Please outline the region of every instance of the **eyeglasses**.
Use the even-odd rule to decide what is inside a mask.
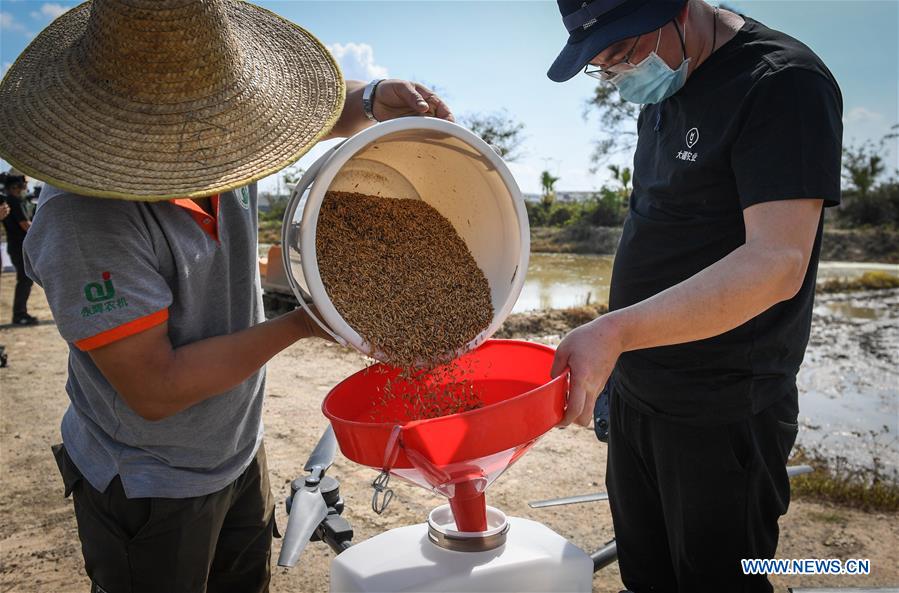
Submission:
[[[618,74],[636,67],[630,61],[636,49],[638,43],[642,35],[638,35],[632,46],[625,56],[622,60],[605,68],[594,68],[591,70],[591,64],[587,64],[584,69],[584,74],[596,79],[607,81],[611,79]]]

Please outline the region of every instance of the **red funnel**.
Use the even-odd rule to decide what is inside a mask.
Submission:
[[[448,496],[459,531],[484,531],[486,527],[484,490],[562,418],[568,386],[568,373],[551,380],[550,372],[555,350],[543,345],[511,340],[490,340],[474,351],[468,353],[451,363],[458,373],[448,372],[439,376],[463,376],[466,383],[470,383],[482,407],[469,411],[423,420],[410,420],[401,402],[396,399],[385,403],[385,393],[391,381],[395,392],[399,369],[380,364],[354,374],[337,385],[324,400],[323,412],[330,420],[342,452],[350,460],[375,468],[384,469],[401,478]]]

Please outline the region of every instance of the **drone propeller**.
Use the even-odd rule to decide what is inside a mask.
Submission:
[[[318,468],[320,469],[322,476],[333,463],[336,454],[337,446],[337,442],[332,428],[330,424],[323,434],[306,463],[303,470],[312,473]]]
[[[294,492],[290,506],[288,522],[278,562],[279,566],[291,567],[295,565],[316,529],[328,514],[328,507],[320,491],[321,480],[335,458],[337,446],[333,430],[330,425],[325,431],[303,468],[309,473],[305,478],[302,485]]]
[[[527,504],[532,508],[543,508],[581,503],[603,501],[608,500],[609,496],[604,492],[588,494],[531,502]],[[792,477],[812,472],[813,468],[807,465],[799,465],[795,466],[787,466],[787,471],[788,477]]]

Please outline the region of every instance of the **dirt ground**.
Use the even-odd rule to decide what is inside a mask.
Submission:
[[[85,592],[89,586],[83,569],[71,501],[63,498],[62,485],[48,447],[59,441],[59,422],[67,403],[65,388],[67,349],[53,325],[42,293],[36,286],[30,311],[45,321],[35,328],[0,327],[0,342],[9,352],[10,366],[0,372],[0,592]],[[509,514],[541,521],[589,552],[612,538],[611,519],[605,502],[537,510],[528,508],[527,501],[603,490],[605,445],[597,443],[591,431],[583,429],[553,430],[488,490],[488,502]],[[266,438],[272,486],[279,503],[277,511],[282,528],[286,521],[283,500],[289,489],[289,481],[302,473],[302,466],[327,423],[319,410],[322,399],[333,385],[365,364],[359,355],[332,345],[312,341],[293,345],[270,362],[265,412]],[[866,577],[775,577],[779,592],[790,586],[849,587],[899,585],[899,564],[894,559],[899,546],[899,516],[863,513],[855,510],[795,500],[781,523],[780,558],[870,558],[873,573]],[[387,529],[425,520],[427,512],[443,500],[415,487],[395,483],[396,497],[385,514],[379,517],[370,510],[371,481],[377,473],[339,458],[328,474],[339,478],[347,507],[345,514],[355,529],[358,542]],[[331,551],[321,544],[311,544],[296,569],[272,568],[274,593],[327,591]],[[618,591],[621,587],[616,564],[594,577],[594,591]],[[7,319],[14,278],[4,273],[0,298],[0,318]],[[281,541],[275,540],[274,555],[278,553]]]

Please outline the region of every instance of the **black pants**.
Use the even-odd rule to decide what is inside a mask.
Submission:
[[[118,475],[103,492],[96,491],[83,477],[61,445],[53,449],[64,480],[67,495],[72,493],[86,571],[91,580],[91,593],[261,593],[269,591],[271,546],[274,528],[274,502],[270,491],[264,447],[259,453],[244,473],[223,489],[208,495],[182,499],[150,498],[126,498]]]
[[[772,588],[765,576],[747,576],[742,573],[740,559],[774,557],[778,539],[778,518],[788,510],[790,491],[785,465],[797,434],[798,405],[795,397],[785,397],[761,413],[738,423],[708,427],[695,427],[644,414],[627,404],[613,387],[611,402],[611,424],[606,479],[618,549],[620,570],[625,587],[634,592],[772,592]]]
[[[9,255],[16,272],[16,284],[14,293],[13,308],[13,321],[23,316],[27,315],[27,302],[34,282],[26,275],[25,270],[23,252],[23,243],[20,241],[15,241],[7,244],[7,251]]]

